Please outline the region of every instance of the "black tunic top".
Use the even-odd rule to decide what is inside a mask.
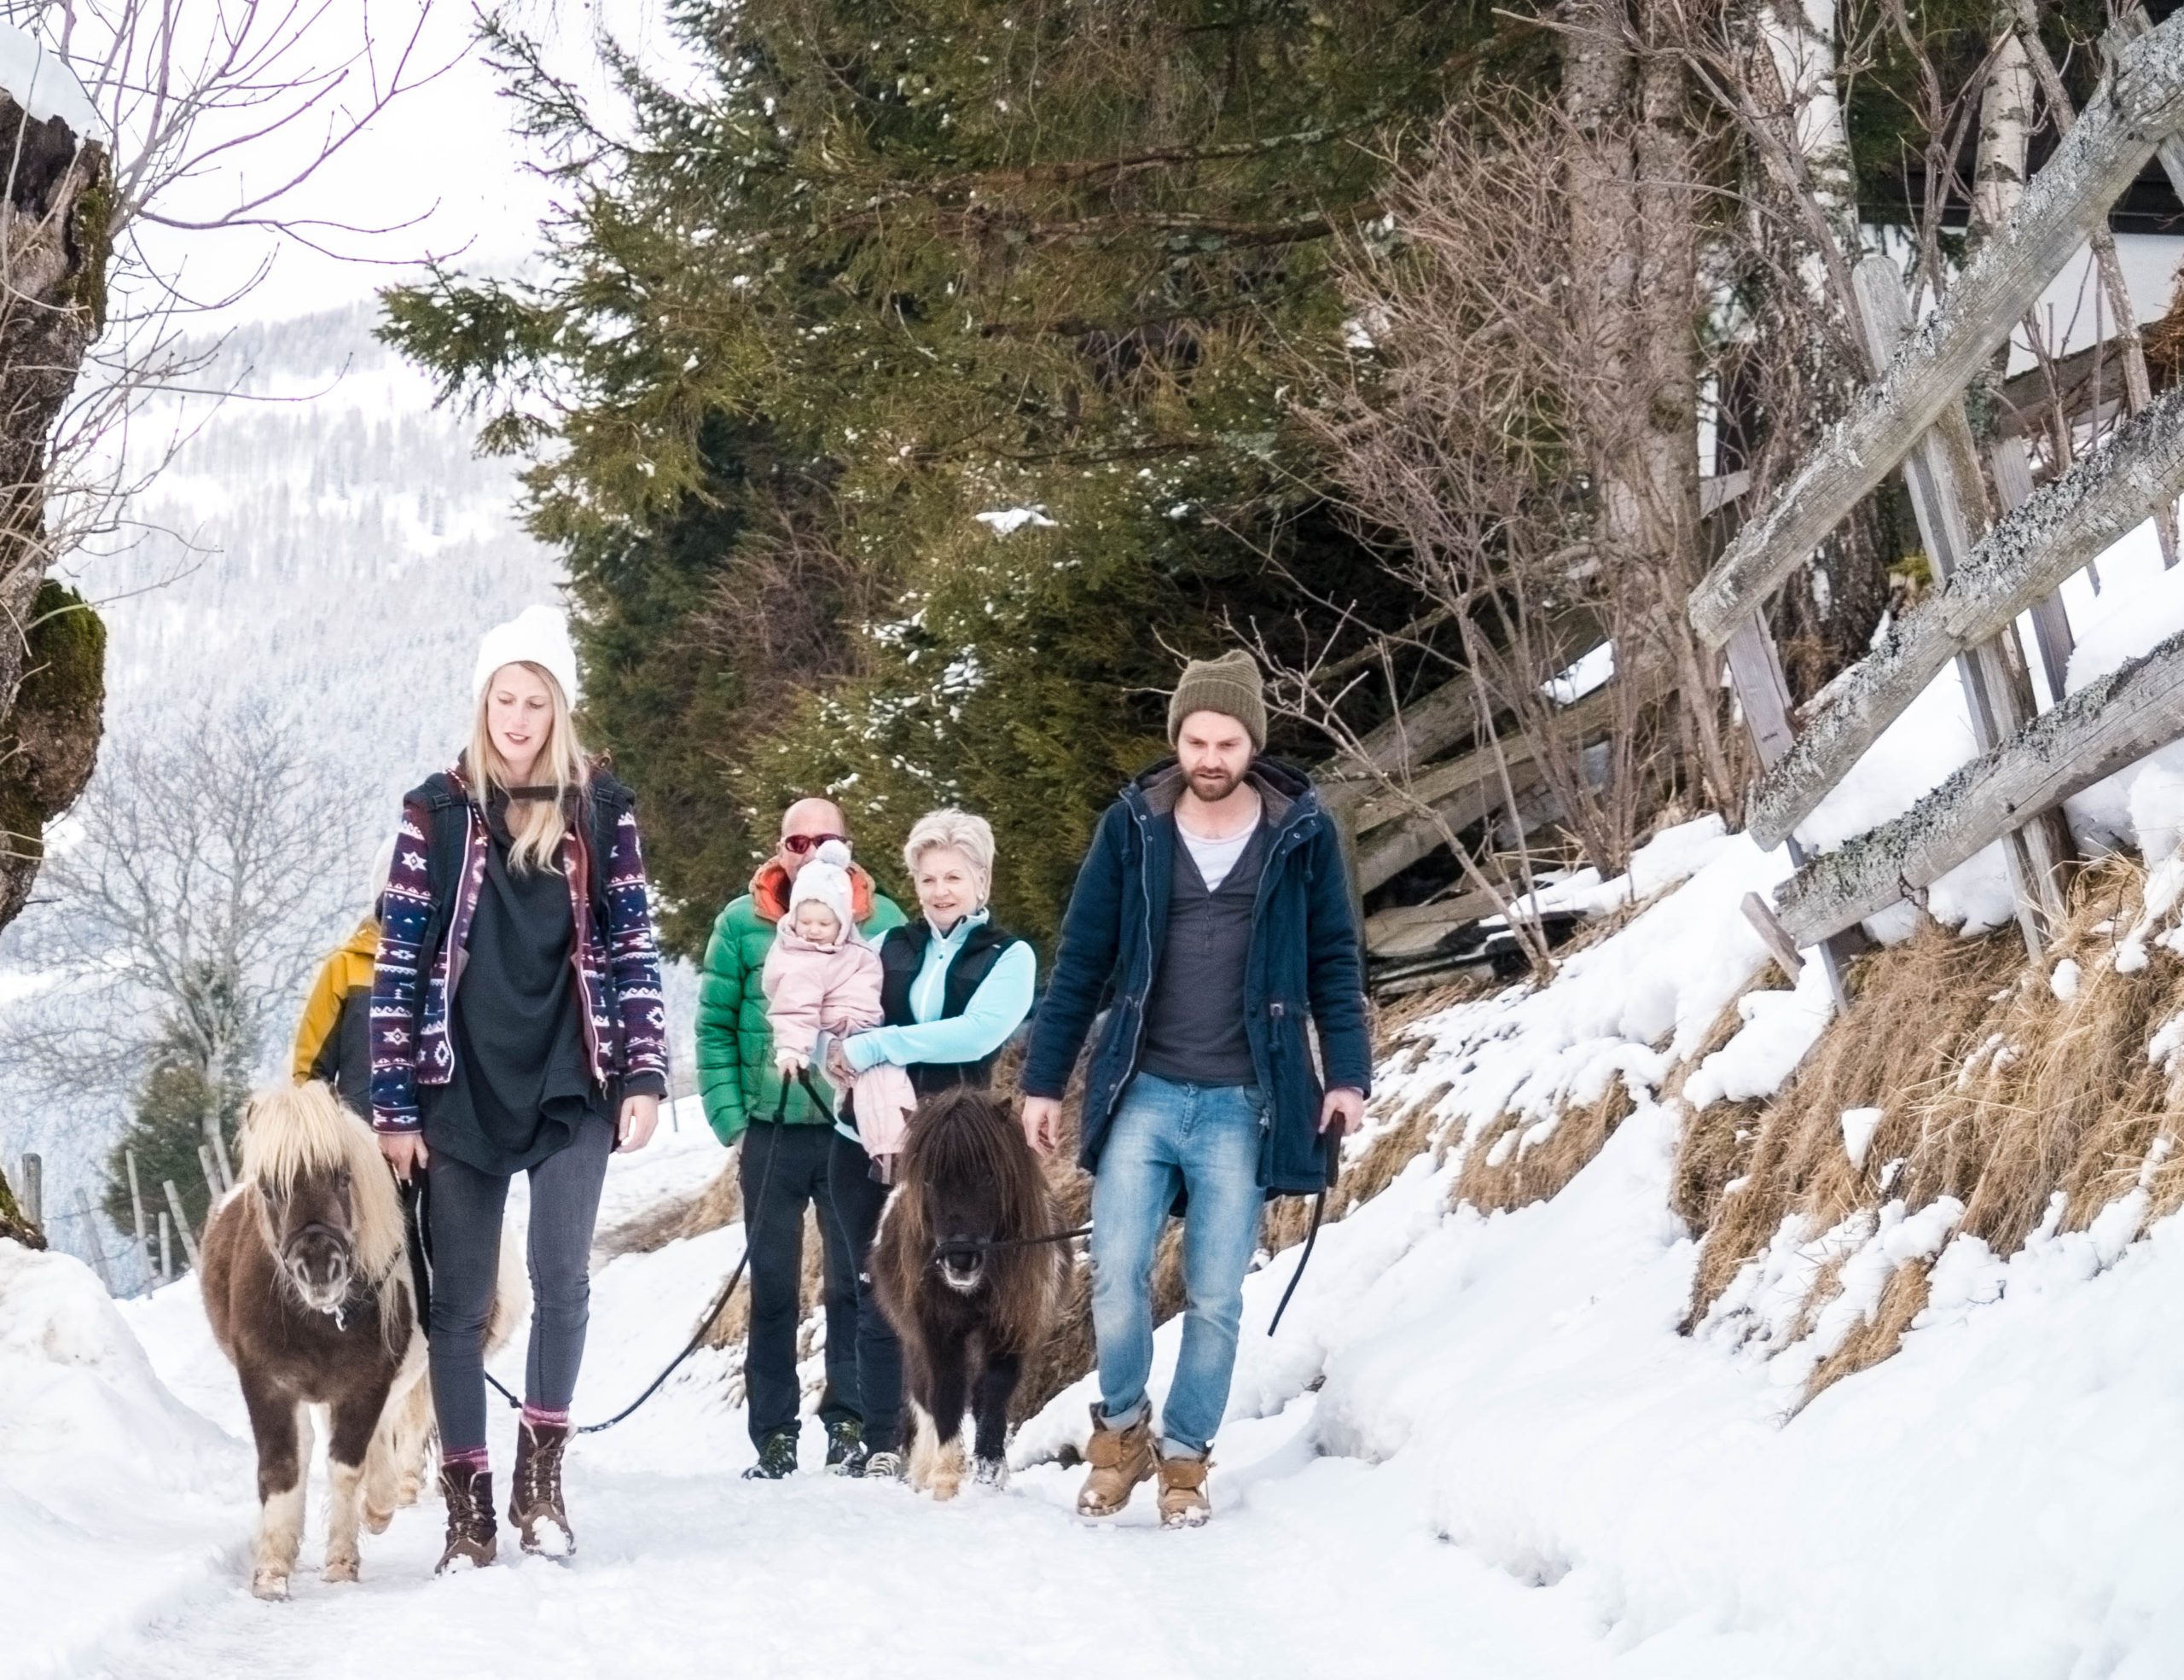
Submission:
[[[568,879],[556,869],[511,869],[505,799],[497,795],[489,809],[486,870],[471,921],[450,1014],[456,1068],[448,1085],[421,1088],[427,1145],[485,1172],[510,1176],[565,1148],[587,1119],[607,1119],[607,1100],[591,1081],[574,966],[575,926]]]

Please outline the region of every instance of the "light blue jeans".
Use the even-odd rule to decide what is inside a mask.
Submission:
[[[1093,1200],[1093,1311],[1103,1417],[1125,1427],[1144,1410],[1153,1349],[1149,1282],[1157,1247],[1179,1186],[1188,1197],[1182,1246],[1186,1305],[1179,1360],[1161,1418],[1162,1450],[1169,1456],[1205,1456],[1225,1412],[1236,1354],[1244,1277],[1257,1246],[1264,1198],[1257,1181],[1264,1104],[1256,1087],[1185,1085],[1140,1072],[1125,1089],[1099,1158]]]

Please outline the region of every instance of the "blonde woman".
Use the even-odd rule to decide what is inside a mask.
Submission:
[[[542,1549],[539,1525],[550,1521],[572,1549],[561,1466],[588,1319],[588,1259],[608,1153],[642,1148],[655,1127],[665,1070],[659,962],[630,793],[585,759],[569,714],[578,690],[575,657],[560,613],[535,607],[485,637],[474,677],[476,702],[470,742],[454,770],[434,776],[406,797],[384,909],[371,1004],[372,1108],[383,1152],[404,1183],[422,1177],[433,1285],[428,1329],[432,1385],[442,1445],[448,1535],[440,1569],[463,1557],[482,1567],[497,1555],[480,1340],[491,1309],[505,1196],[515,1172],[530,1175],[529,1264],[535,1301],[509,1512],[527,1549]]]
[[[886,1063],[903,1068],[920,1098],[958,1085],[990,1085],[995,1058],[1029,1013],[1035,996],[1036,956],[1027,942],[994,926],[988,911],[995,863],[995,840],[986,819],[950,808],[928,813],[914,825],[903,853],[922,915],[888,933],[880,947],[883,1025],[844,1038],[828,1050],[836,1073],[858,1075]],[[901,1476],[903,1376],[899,1344],[879,1304],[868,1275],[869,1253],[888,1193],[851,1116],[842,1115],[832,1143],[828,1183],[834,1212],[857,1268],[857,1390],[863,1418],[862,1441],[844,1466],[849,1474],[884,1478]]]

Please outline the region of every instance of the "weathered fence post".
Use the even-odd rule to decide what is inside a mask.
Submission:
[[[173,1180],[169,1178],[163,1181],[163,1189],[188,1264],[194,1268],[197,1262],[197,1246],[185,1215],[179,1194]]]
[[[1763,765],[1771,765],[1789,751],[1795,740],[1789,714],[1789,698],[1777,651],[1761,617],[1756,613],[1739,623],[1723,648],[1734,689]],[[1742,910],[1794,984],[1801,965],[1795,944],[1775,921],[1771,907],[1754,893],[1748,896]],[[1838,1014],[1848,1008],[1847,964],[1850,951],[1839,935],[1821,943],[1821,961]],[[1802,869],[1808,859],[1801,845],[1792,834],[1784,840],[1793,868]]]
[[[159,1253],[159,1282],[164,1283],[172,1281],[174,1274],[172,1265],[172,1223],[169,1212],[163,1207],[158,1213]]]
[[[206,1183],[209,1194],[208,1208],[218,1205],[224,1192],[222,1177],[210,1144],[206,1142],[200,1142],[197,1151],[201,1171]]]
[[[2030,609],[2043,673],[2053,704],[2065,697],[2069,659],[2074,649],[2074,637],[2059,590],[2045,596]],[[2023,504],[2034,492],[2026,448],[2021,436],[1998,439],[1991,452],[1990,462],[1997,491],[2005,514]]]
[[[234,1188],[235,1174],[221,1128],[217,1120],[211,1135],[211,1151],[219,1171],[219,1187],[214,1200]]]
[[[1988,524],[1961,398],[1959,394],[1943,404],[1936,422],[1919,438],[1902,464],[1920,529],[1938,578],[1946,582]],[[2037,959],[2065,914],[2059,869],[2070,854],[2067,833],[2056,816],[2036,817],[2003,841],[2019,925],[2030,954]],[[2028,687],[2020,688],[2023,668],[2013,625],[1958,661],[1977,747],[1984,753],[2014,735],[2034,714]],[[1909,310],[1894,264],[1877,254],[1860,262],[1852,276],[1875,363],[1887,366],[1913,328]]]
[[[41,1229],[44,1228],[42,1194],[42,1158],[38,1153],[26,1153],[21,1158],[20,1180],[17,1189],[19,1201],[32,1226]]]
[[[110,1296],[114,1291],[113,1279],[96,1214],[87,1192],[79,1185],[75,1192],[78,1215],[84,1223],[92,1265]]]
[[[148,1236],[147,1216],[141,1189],[137,1160],[134,1149],[125,1149],[125,1165],[131,1197],[135,1240],[141,1265],[148,1276],[153,1275]]]

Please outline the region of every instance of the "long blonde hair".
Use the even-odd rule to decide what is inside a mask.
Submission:
[[[587,790],[590,764],[576,731],[568,703],[560,683],[544,667],[529,661],[517,661],[543,681],[550,700],[550,726],[528,785],[554,785],[555,799],[512,801],[508,811],[512,840],[508,862],[514,869],[554,869],[567,825],[568,794]],[[488,721],[492,685],[490,677],[479,695],[465,765],[473,783],[472,793],[482,805],[496,788],[506,793],[514,784],[507,766],[492,742]]]

